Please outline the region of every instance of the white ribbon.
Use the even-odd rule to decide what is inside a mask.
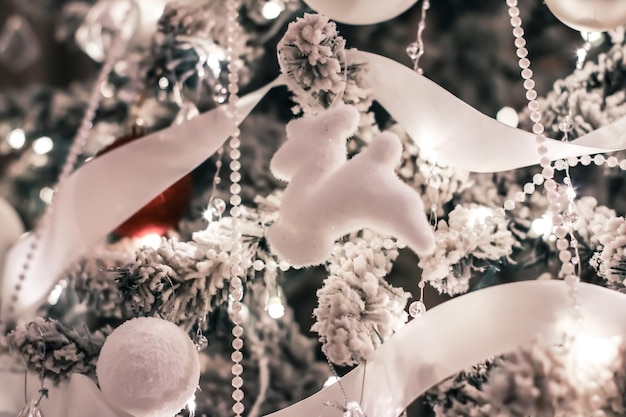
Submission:
[[[539,158],[534,134],[504,124],[483,114],[415,71],[383,56],[359,51],[351,51],[348,56],[350,62],[366,62],[369,66],[369,83],[375,98],[406,131],[415,142],[437,163],[474,172],[500,172],[538,164]],[[549,158],[553,160],[582,155],[617,151],[626,148],[626,116],[613,123],[570,142],[549,139],[546,144]]]
[[[423,317],[413,320],[393,336],[376,351],[374,360],[367,363],[364,386],[362,382],[363,364],[341,379],[348,401],[358,401],[363,398],[362,408],[366,416],[397,417],[407,406],[428,389],[446,378],[490,357],[509,352],[541,335],[545,341],[560,341],[572,316],[573,308],[568,286],[562,281],[526,281],[495,286],[458,297],[429,310]],[[626,341],[626,295],[602,287],[589,284],[579,284],[581,313],[584,318],[581,331],[592,336],[607,337],[620,336]],[[326,400],[341,404],[343,398],[339,385],[335,384],[292,406],[268,415],[268,417],[299,417],[304,416],[337,417],[337,409],[323,405]]]
[[[234,128],[231,120],[220,107],[188,121],[146,136],[92,160],[73,173],[54,197],[52,218],[49,227],[42,237],[14,309],[22,319],[28,319],[42,300],[46,298],[62,271],[120,224],[159,194],[211,156],[224,143]],[[4,315],[21,269],[30,240],[26,238],[17,243],[9,253],[5,267],[2,291],[2,306]],[[281,83],[277,80],[261,89],[242,98],[238,103],[239,115],[244,118],[272,87]]]
[[[348,401],[363,401],[361,405],[366,415],[380,417],[396,417],[415,399],[431,387],[446,378],[490,357],[509,352],[541,335],[545,341],[559,341],[572,317],[572,298],[568,295],[569,287],[562,281],[525,281],[490,287],[452,299],[426,312],[423,317],[413,320],[381,346],[367,365],[364,385],[362,384],[363,366],[358,367],[341,379]],[[579,284],[579,298],[583,321],[581,331],[592,336],[604,338],[620,336],[626,341],[626,295],[602,287],[589,284]],[[70,382],[51,392],[50,399],[41,401],[45,417],[128,417],[125,413],[106,404],[95,384],[88,377],[73,375]],[[268,417],[337,417],[338,410],[323,404],[326,400],[341,404],[343,398],[340,386],[336,383],[312,396],[289,407],[268,415]],[[23,375],[13,374],[0,374],[0,386],[8,388],[9,396],[0,393],[0,411],[17,411],[21,407]],[[37,376],[31,376],[31,395],[35,395],[37,386]],[[8,401],[13,408],[8,407],[1,401]]]

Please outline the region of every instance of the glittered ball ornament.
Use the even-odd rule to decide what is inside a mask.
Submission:
[[[96,368],[98,382],[106,401],[136,417],[168,417],[173,416],[184,408],[194,393],[199,382],[200,372],[199,358],[195,345],[186,333],[173,323],[157,318],[136,318],[124,323],[108,336],[102,348]]]
[[[327,16],[336,21],[343,23],[355,25],[366,25],[380,23],[394,18],[407,10],[417,2],[417,0],[303,0],[307,5],[317,12]]]
[[[118,238],[138,238],[155,233],[161,235],[174,228],[183,217],[192,199],[193,184],[191,175],[186,175],[161,193],[116,228],[113,232]],[[118,139],[100,152],[97,156],[101,156],[112,150],[145,136],[144,130],[135,126],[132,133]]]
[[[547,6],[557,19],[566,25],[576,30],[588,32],[603,32],[617,27],[626,24],[626,1],[622,0],[544,0]]]

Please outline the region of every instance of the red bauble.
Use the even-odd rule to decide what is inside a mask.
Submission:
[[[137,238],[153,233],[161,235],[174,228],[182,218],[192,199],[193,185],[191,175],[186,175],[177,182],[156,197],[113,231],[117,237],[126,237]],[[144,130],[135,127],[129,135],[121,137],[98,153],[99,156],[142,137],[146,134]]]

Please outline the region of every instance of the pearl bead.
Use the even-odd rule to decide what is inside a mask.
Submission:
[[[580,159],[580,163],[585,166],[587,166],[591,163],[592,159],[590,155],[582,155]]]
[[[547,179],[552,178],[554,175],[554,170],[552,167],[548,166],[547,166],[543,168],[542,173],[543,177]]]
[[[522,70],[521,74],[522,78],[527,79],[531,78],[533,76],[533,72],[531,69],[527,68],[526,68]]]
[[[234,362],[238,362],[242,361],[243,357],[243,356],[242,352],[238,351],[234,351],[231,355],[231,360]],[[235,326],[235,328],[237,327],[239,326]]]
[[[504,208],[509,211],[514,209],[515,207],[515,202],[512,200],[506,200],[504,204]]]
[[[243,372],[243,367],[241,364],[237,363],[232,366],[231,371],[233,375],[238,376],[242,374]]]
[[[232,345],[232,347],[237,350],[239,350],[243,348],[243,341],[241,338],[237,337],[233,340]]]
[[[535,189],[535,188],[534,184],[530,183],[526,183],[524,186],[524,192],[529,195],[534,193]]]
[[[232,408],[233,412],[237,415],[241,415],[244,412],[245,408],[243,404],[240,402],[238,402],[234,404]]]
[[[603,165],[603,164],[605,161],[604,155],[600,154],[598,154],[594,156],[593,161],[595,165],[599,166]]]
[[[243,379],[239,376],[235,376],[232,380],[231,385],[236,388],[240,388],[243,384]]]
[[[618,161],[616,157],[612,156],[608,158],[607,158],[606,162],[608,167],[610,167],[612,168],[617,166],[618,165]]]
[[[244,394],[242,390],[241,389],[237,389],[233,391],[232,397],[235,401],[239,401],[243,400],[244,396]]]
[[[265,265],[263,261],[261,260],[255,260],[253,263],[253,269],[256,271],[260,271],[264,269],[265,267]]]

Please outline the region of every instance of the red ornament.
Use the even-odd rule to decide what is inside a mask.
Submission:
[[[182,218],[191,201],[193,189],[192,176],[188,174],[156,197],[115,229],[113,233],[118,237],[127,237],[136,238],[155,233],[161,235],[174,228]],[[135,126],[129,135],[121,137],[98,153],[98,156],[145,136],[145,129]]]

